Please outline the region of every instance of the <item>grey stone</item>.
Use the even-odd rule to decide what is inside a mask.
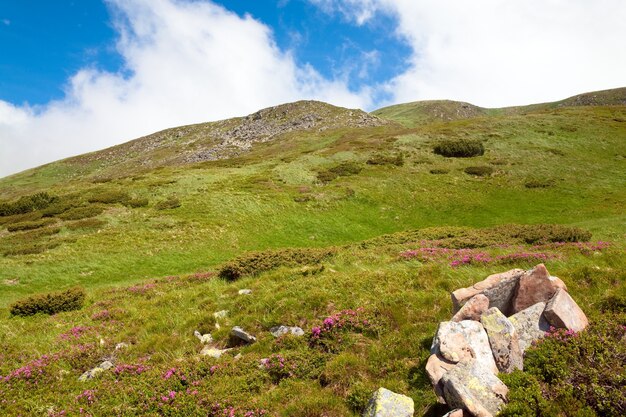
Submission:
[[[83,382],[96,377],[105,371],[113,367],[114,366],[112,362],[107,360],[101,363],[97,366],[92,369],[85,372],[77,379],[82,382]]]
[[[543,314],[546,304],[542,302],[540,302],[508,318],[515,328],[519,338],[520,348],[523,354],[527,348],[531,346],[533,342],[538,340],[544,337],[550,326]]]
[[[544,316],[551,325],[557,328],[564,328],[578,332],[584,330],[587,326],[589,322],[585,314],[567,292],[560,287],[550,301],[548,302],[544,311]]]
[[[225,353],[233,349],[220,349],[213,347],[209,346],[205,346],[200,353],[203,356],[208,356],[213,358],[218,359]]]
[[[203,344],[207,344],[212,342],[213,340],[211,334],[201,334],[199,331],[195,330],[194,332],[194,336],[199,339],[199,341]]]
[[[496,375],[481,366],[475,361],[467,361],[456,366],[441,377],[444,388],[444,396],[448,405],[452,408],[461,408],[468,411],[475,417],[491,417],[495,415],[505,403],[508,389],[504,383],[498,379]]]
[[[373,395],[366,409],[363,414],[363,417],[412,417],[414,413],[414,403],[412,398],[404,395],[398,394],[384,388],[379,388]]]
[[[483,294],[477,294],[467,301],[452,318],[451,321],[456,322],[464,320],[469,320],[480,321],[480,318],[483,312],[489,308],[489,301],[488,297]]]
[[[242,289],[238,291],[238,294],[241,295],[248,295],[252,294],[252,290],[248,289]]]
[[[516,369],[523,370],[523,356],[520,346],[518,334],[510,320],[495,307],[487,310],[481,317],[481,322],[486,331],[496,364],[501,372],[509,373]]]
[[[213,317],[216,319],[223,319],[227,317],[228,315],[228,311],[226,310],[221,310],[213,313]]]
[[[489,300],[489,306],[496,307],[506,315],[510,314],[512,307],[512,303],[518,284],[519,279],[524,272],[522,269],[514,269],[505,272],[491,275],[482,281],[477,283],[470,287],[459,289],[451,293],[451,297],[455,313],[470,299],[478,294],[484,294]]]
[[[257,339],[249,333],[245,331],[239,326],[234,326],[230,332],[231,340],[231,344],[236,345],[244,343],[247,344],[255,343]]]
[[[285,326],[283,325],[279,326],[272,327],[269,332],[275,337],[279,337],[281,336],[289,333],[295,336],[302,336],[304,335],[304,331],[300,327],[294,326]]]
[[[486,369],[494,373],[498,372],[485,330],[480,322],[466,320],[459,322],[441,322],[431,348],[431,353],[438,354],[443,358],[451,362],[456,363],[474,359],[482,366]]]
[[[121,350],[129,347],[129,345],[128,344],[124,342],[119,342],[121,343],[116,344],[115,348],[116,352],[117,350]]]

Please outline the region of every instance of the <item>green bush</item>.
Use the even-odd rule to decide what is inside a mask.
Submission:
[[[82,308],[86,294],[83,288],[73,288],[66,291],[36,295],[16,302],[10,306],[10,312],[12,316],[28,316],[40,313],[53,315],[60,312],[76,310]]]
[[[173,196],[166,199],[156,203],[154,207],[158,210],[174,209],[180,207],[181,203],[179,199]]]
[[[494,171],[493,167],[487,166],[471,166],[464,169],[464,172],[470,175],[477,176],[490,176]]]
[[[445,174],[449,173],[449,170],[447,169],[440,168],[430,169],[430,173],[436,175]]]
[[[550,179],[530,178],[529,178],[525,181],[524,186],[527,188],[531,189],[542,188],[546,188],[550,187],[554,185],[554,180]]]
[[[75,207],[79,205],[79,203],[74,201],[67,201],[61,200],[53,203],[49,206],[41,211],[43,217],[53,217],[66,212]]]
[[[45,192],[41,192],[32,195],[20,197],[19,199],[13,202],[8,202],[0,203],[0,216],[7,216],[28,213],[37,210],[43,209],[47,207],[56,200],[56,197],[52,196]]]
[[[133,198],[124,203],[124,205],[125,205],[132,208],[147,207],[150,201],[146,198]]]
[[[87,200],[91,203],[95,203],[112,204],[119,203],[124,204],[128,202],[131,198],[126,192],[110,190],[102,191],[92,194]]]
[[[618,416],[626,414],[626,333],[626,316],[607,314],[584,331],[577,334],[571,334],[562,329],[552,333],[526,352],[524,363],[525,376],[518,372],[504,378],[510,389],[510,402],[502,412],[504,416]]]
[[[108,222],[95,218],[86,218],[88,219],[83,219],[66,224],[66,226],[69,230],[88,229],[94,229],[103,227]]]
[[[100,206],[85,206],[81,207],[74,208],[58,216],[60,218],[64,220],[78,220],[86,218],[94,217],[100,214],[104,211],[104,207]]]
[[[17,223],[7,226],[7,230],[10,232],[23,231],[28,230],[32,230],[47,226],[54,223],[54,220],[50,219],[40,219],[42,220],[28,221]]]
[[[361,172],[362,168],[359,164],[352,162],[345,162],[338,165],[327,170],[318,172],[317,178],[320,182],[327,183],[332,181],[337,178],[341,176],[347,176],[356,175]]]
[[[481,156],[484,154],[485,150],[482,142],[473,140],[446,140],[440,142],[434,146],[433,150],[435,154],[441,155],[445,157],[470,157]]]
[[[247,253],[236,258],[222,266],[219,271],[219,277],[232,281],[247,275],[254,275],[277,268],[281,266],[298,266],[303,265],[316,264],[333,256],[336,252],[335,248],[289,248],[285,249],[271,250]]]
[[[373,156],[366,161],[367,165],[389,165],[402,166],[404,163],[403,154],[398,154],[394,156],[379,154]]]

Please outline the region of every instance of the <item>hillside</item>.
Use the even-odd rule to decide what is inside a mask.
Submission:
[[[510,268],[528,268],[541,262],[562,279],[593,323],[610,313],[622,321],[625,298],[626,106],[622,104],[625,89],[581,95],[561,102],[514,109],[482,109],[466,103],[444,102],[411,103],[367,113],[316,102],[299,102],[270,108],[242,118],[170,129],[105,150],[60,161],[0,179],[0,411],[5,415],[224,415],[232,405],[234,415],[335,416],[358,415],[373,390],[381,386],[409,395],[416,401],[416,415],[444,415],[423,370],[437,322],[449,316],[449,292]],[[51,315],[10,316],[10,304],[30,295],[68,289],[80,285],[88,294],[83,309]],[[257,336],[258,342],[228,351],[219,359],[201,355],[203,347],[192,332],[211,333],[215,349],[228,347],[231,326],[240,326]],[[485,153],[465,158],[443,157],[432,150],[449,140],[480,142]],[[327,319],[348,321],[349,327],[320,342],[312,331]],[[93,380],[81,382],[78,377],[107,358],[116,366]],[[306,336],[274,338],[268,331],[278,325],[302,327]]]

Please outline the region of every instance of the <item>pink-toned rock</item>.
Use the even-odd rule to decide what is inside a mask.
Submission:
[[[481,316],[485,311],[489,309],[489,299],[483,294],[477,294],[465,303],[457,313],[452,317],[451,321],[455,322],[459,322],[463,320],[469,320],[480,321]]]
[[[440,403],[442,404],[446,403],[443,397],[443,387],[440,382],[443,375],[455,366],[455,364],[446,360],[438,355],[434,354],[429,357],[426,366],[426,371],[436,394]]]
[[[465,415],[462,409],[455,409],[445,414],[443,417],[464,417]]]
[[[436,354],[450,362],[455,363],[461,363],[470,360],[475,360],[482,367],[494,373],[498,371],[489,343],[487,333],[480,322],[468,320],[458,322],[442,322],[439,326],[431,347],[431,353]]]
[[[556,277],[550,275],[546,268],[543,264],[539,264],[532,269],[524,273],[519,279],[519,284],[516,295],[513,301],[513,309],[512,314],[517,313],[529,307],[541,302],[546,303],[551,299],[559,288],[567,290],[566,286],[563,281]]]
[[[545,307],[544,316],[551,325],[557,328],[564,328],[578,332],[584,330],[588,324],[588,320],[585,314],[567,292],[561,288],[558,288],[555,294]]]
[[[520,269],[514,269],[506,272],[491,275],[482,281],[477,283],[470,287],[459,289],[451,293],[451,297],[455,312],[459,311],[460,308],[473,297],[478,294],[484,294],[490,301],[489,307],[496,307],[506,315],[509,315],[511,311],[511,305],[520,276],[524,274],[524,271]]]

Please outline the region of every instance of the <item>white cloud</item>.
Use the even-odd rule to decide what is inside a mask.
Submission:
[[[389,82],[386,87],[394,102],[444,98],[469,101],[479,105],[493,107],[555,100],[586,91],[626,86],[626,24],[626,3],[622,0],[528,0],[522,1],[492,0],[308,0],[328,12],[338,12],[360,26],[380,13],[395,15],[397,23],[396,33],[410,45],[413,51],[408,70]]]
[[[5,175],[46,162],[76,154],[99,149],[168,127],[243,115],[271,105],[307,98],[314,98],[349,107],[370,107],[368,88],[356,93],[349,90],[343,80],[327,80],[309,66],[298,66],[288,51],[281,51],[274,43],[270,28],[248,16],[240,17],[208,1],[168,0],[108,0],[109,5],[115,14],[116,27],[120,34],[118,48],[126,67],[123,73],[110,73],[88,68],[79,71],[67,83],[64,99],[40,107],[16,106],[0,100],[0,176]]]

